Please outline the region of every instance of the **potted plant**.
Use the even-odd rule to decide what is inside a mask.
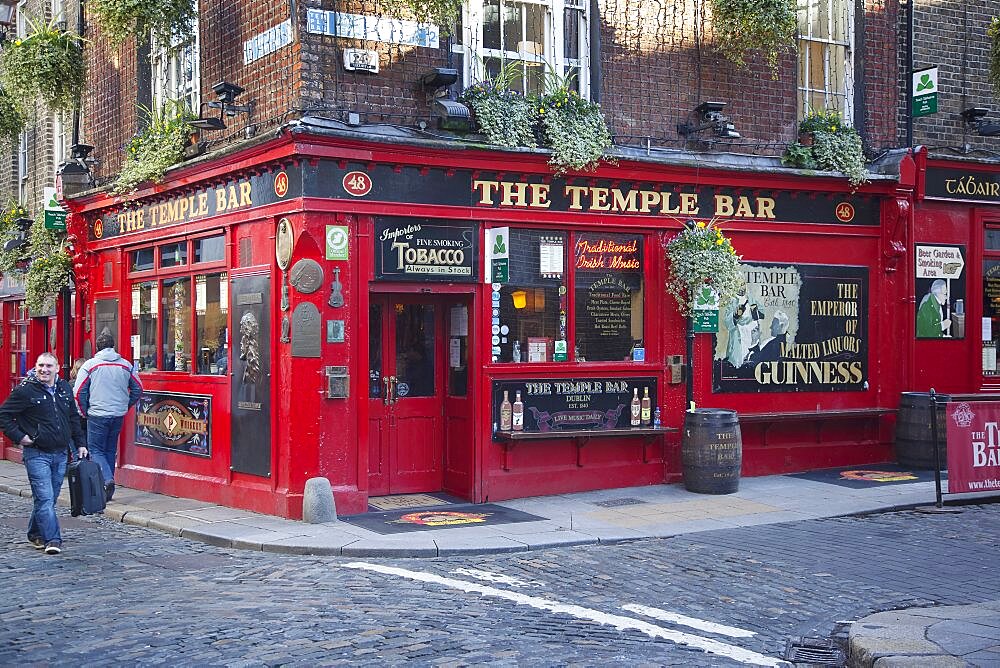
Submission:
[[[690,317],[698,300],[704,300],[710,296],[704,292],[704,288],[709,287],[720,303],[727,303],[735,297],[745,282],[740,266],[741,256],[737,255],[730,239],[724,235],[715,223],[688,221],[682,230],[665,243],[666,256],[669,263],[669,272],[666,286],[669,293],[674,296],[681,314],[686,317]]]
[[[534,131],[538,118],[538,112],[534,101],[515,91],[508,89],[519,72],[519,63],[513,62],[502,67],[497,75],[492,77],[488,75],[484,80],[468,88],[462,93],[461,100],[470,107],[475,123],[490,143],[507,147],[536,146]]]
[[[868,174],[862,141],[856,130],[845,124],[839,112],[833,111],[818,111],[807,114],[799,124],[799,141],[788,146],[781,160],[784,164],[800,168],[842,172],[846,175],[852,188],[856,188],[867,182]]]
[[[612,138],[605,119],[598,104],[584,99],[574,90],[570,88],[571,79],[552,74],[548,78],[548,92],[539,99],[538,106],[544,144],[551,149],[552,155],[549,161],[557,176],[571,170],[582,171],[591,171],[597,168],[599,161],[604,158],[612,146]]]
[[[44,25],[28,21],[32,31],[26,37],[6,42],[0,54],[0,82],[8,92],[26,98],[37,97],[54,111],[69,111],[79,107],[81,95],[85,85],[86,71],[81,45],[83,40],[80,36],[64,29],[54,22]]]
[[[990,81],[995,91],[1000,95],[1000,18],[993,17],[987,31],[987,35],[990,40],[989,68],[988,75]]]
[[[11,200],[0,213],[0,273],[7,274],[22,272],[29,257],[29,245],[25,243],[19,245],[11,244],[12,241],[23,238],[26,231],[22,224],[27,222],[27,212],[25,208]]]
[[[13,150],[16,146],[20,135],[26,124],[27,118],[18,101],[14,96],[10,95],[4,87],[0,86],[0,152],[7,150]]]
[[[728,59],[739,67],[744,67],[747,55],[752,51],[758,51],[763,54],[774,79],[778,79],[778,57],[784,51],[794,50],[797,31],[796,0],[710,0],[716,38],[716,48]]]
[[[38,313],[48,312],[53,308],[56,297],[63,288],[68,287],[72,269],[72,259],[65,245],[65,235],[46,229],[42,218],[37,218],[32,226],[28,252],[31,259],[25,278],[25,302],[30,312]]]
[[[150,118],[148,127],[130,140],[126,148],[125,159],[117,180],[112,189],[113,194],[121,195],[135,190],[139,184],[148,181],[157,182],[161,181],[167,169],[183,160],[185,147],[191,139],[192,129],[189,123],[191,116],[182,101],[170,101],[162,110],[152,111],[144,107],[139,108]]]
[[[165,45],[172,45],[182,43],[192,37],[197,11],[194,0],[89,0],[87,4],[88,13],[100,27],[102,32],[113,44],[119,44],[132,36],[145,40],[151,33],[155,42]]]

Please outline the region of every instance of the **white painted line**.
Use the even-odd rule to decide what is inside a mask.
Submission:
[[[352,562],[344,565],[350,568],[370,571],[443,586],[483,596],[499,598],[538,609],[568,615],[588,621],[611,626],[620,630],[635,630],[654,638],[660,638],[744,663],[766,666],[788,666],[787,662],[718,641],[667,629],[641,620],[623,616],[609,614],[572,604],[565,604],[539,597],[499,589],[490,586],[443,577],[435,574],[364,562]]]
[[[458,568],[451,571],[452,573],[469,576],[479,580],[516,587],[540,587],[545,586],[543,582],[539,581],[527,581],[515,577],[472,568]]]
[[[637,604],[627,604],[622,606],[624,610],[656,619],[660,621],[666,621],[698,629],[706,632],[733,637],[754,637],[755,632],[682,615],[660,609]]]

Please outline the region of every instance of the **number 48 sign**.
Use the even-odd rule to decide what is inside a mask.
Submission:
[[[370,177],[366,173],[358,171],[351,171],[344,176],[342,183],[344,190],[350,195],[356,197],[363,197],[371,192],[373,184]]]

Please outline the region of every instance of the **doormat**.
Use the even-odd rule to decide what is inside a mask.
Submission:
[[[407,532],[495,525],[546,520],[543,518],[520,511],[492,504],[464,504],[432,509],[416,510],[399,510],[380,512],[373,512],[339,518],[344,522],[382,534],[394,534]]]
[[[384,511],[435,506],[448,505],[454,502],[442,496],[438,496],[427,494],[401,494],[395,495],[369,498],[368,503],[369,507],[377,511]]]
[[[879,464],[819,470],[796,474],[789,474],[788,477],[804,479],[858,489],[887,485],[934,481],[934,471],[909,468],[894,464]],[[942,480],[947,480],[946,472],[942,471]]]

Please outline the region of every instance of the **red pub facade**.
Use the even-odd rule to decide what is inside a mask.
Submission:
[[[364,512],[371,495],[441,491],[476,502],[680,480],[680,428],[685,411],[685,322],[667,291],[663,244],[689,221],[716,221],[742,256],[749,287],[739,304],[719,305],[717,333],[695,334],[693,387],[696,405],[737,409],[743,422],[744,476],[891,460],[891,413],[904,386],[897,370],[906,363],[899,324],[910,319],[905,251],[898,252],[893,231],[908,224],[915,169],[907,154],[854,194],[843,179],[804,176],[765,160],[709,164],[678,152],[628,154],[586,176],[553,177],[542,152],[479,151],[415,138],[379,139],[304,118],[222,158],[205,157],[178,168],[155,190],[139,191],[127,205],[99,193],[72,200],[71,232],[78,238],[80,312],[75,339],[88,354],[95,334],[107,327],[138,366],[146,393],[124,429],[120,462],[123,485],[299,518],[306,479],[328,477],[341,514]],[[649,410],[632,426],[630,402],[649,396]],[[504,398],[522,422],[507,431]]]

